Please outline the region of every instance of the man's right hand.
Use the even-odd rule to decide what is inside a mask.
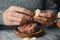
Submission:
[[[3,20],[4,24],[9,26],[16,25],[20,25],[27,22],[27,20],[31,20],[31,18],[34,14],[34,13],[27,9],[21,7],[13,6],[9,7],[11,8],[6,9],[3,13]]]

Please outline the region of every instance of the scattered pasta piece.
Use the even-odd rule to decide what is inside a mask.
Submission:
[[[26,37],[28,38],[24,38],[23,40],[30,40],[30,38]]]
[[[29,40],[37,40],[37,38],[35,37],[33,37]]]
[[[39,16],[41,11],[42,10],[36,9],[34,13],[35,13],[35,17]]]
[[[58,18],[60,18],[60,12],[58,12],[57,17]]]

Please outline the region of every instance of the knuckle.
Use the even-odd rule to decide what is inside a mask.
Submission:
[[[12,6],[8,9],[12,10],[16,7],[14,6]]]
[[[14,8],[14,6],[9,7],[12,8]]]
[[[3,15],[4,14],[8,12],[8,9],[7,9],[3,11]]]
[[[9,23],[4,19],[3,21],[5,25],[9,25]]]
[[[10,26],[8,25],[12,25],[10,23],[6,22],[3,24]]]
[[[25,8],[21,8],[24,10],[25,10]]]

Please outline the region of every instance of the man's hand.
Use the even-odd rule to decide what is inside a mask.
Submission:
[[[32,12],[29,10],[21,7],[13,6],[9,7],[11,8],[6,9],[3,13],[3,20],[4,24],[9,26],[16,25],[20,25],[26,22],[27,22],[27,19],[28,21],[32,19],[31,17],[34,15],[33,12]]]
[[[41,23],[43,25],[48,26],[52,25],[55,19],[54,17],[55,15],[53,11],[51,10],[47,10],[43,11],[40,11],[42,12],[38,15],[40,16],[34,17],[34,21]]]

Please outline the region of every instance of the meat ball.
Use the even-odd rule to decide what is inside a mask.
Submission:
[[[30,33],[35,32],[35,31],[37,24],[36,23],[32,24],[33,23],[29,24],[25,24],[22,26],[18,27],[18,30],[21,32],[26,33]]]

